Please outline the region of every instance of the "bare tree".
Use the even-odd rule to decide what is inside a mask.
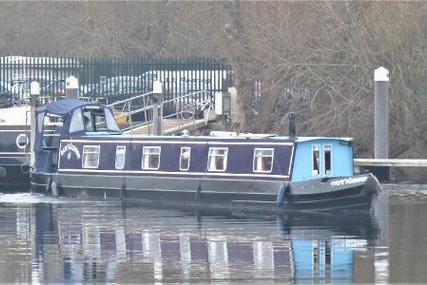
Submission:
[[[233,68],[239,95],[239,104],[245,115],[234,128],[253,131],[287,133],[287,116],[291,111],[297,114],[299,135],[323,135],[352,136],[356,138],[358,154],[372,155],[373,129],[373,71],[382,64],[390,70],[391,82],[390,121],[391,157],[425,156],[427,129],[427,17],[427,4],[423,2],[247,2],[241,1],[219,2],[186,2],[158,1],[147,2],[0,2],[0,46],[2,54],[25,54],[40,53],[66,55],[112,57],[215,57],[226,58]]]

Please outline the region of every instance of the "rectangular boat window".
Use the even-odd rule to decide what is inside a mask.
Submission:
[[[82,164],[82,168],[98,168],[99,164],[99,160],[100,146],[84,146],[83,149]]]
[[[326,175],[330,175],[332,174],[331,167],[331,153],[332,149],[331,145],[325,145],[324,148],[324,157],[325,173]]]
[[[210,149],[209,147],[208,159],[208,163],[207,167],[208,171],[225,171],[227,167],[228,148],[221,148],[211,147]]]
[[[180,154],[180,160],[179,167],[181,171],[185,171],[189,170],[190,164],[191,148],[189,147],[181,147]]]
[[[319,175],[320,173],[320,163],[319,165],[320,160],[319,155],[320,155],[319,150],[319,145],[313,145],[312,148],[312,175],[315,176]]]
[[[255,148],[254,152],[253,163],[253,172],[262,172],[267,173],[272,171],[273,162],[274,150],[275,149],[269,148]]]
[[[126,150],[126,146],[118,146],[116,147],[115,164],[115,169],[123,169],[125,165]]]
[[[158,170],[160,165],[160,158],[161,148],[158,146],[144,146],[143,149],[142,165],[142,169],[151,170]]]

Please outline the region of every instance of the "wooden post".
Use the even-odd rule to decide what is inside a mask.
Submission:
[[[153,84],[153,126],[152,135],[159,136],[163,134],[163,96],[162,83],[159,81],[154,81]]]
[[[79,89],[78,85],[78,80],[76,77],[72,76],[71,76],[67,78],[66,79],[66,98],[69,99],[78,99],[78,93]]]
[[[289,137],[290,138],[294,139],[296,136],[296,128],[295,115],[292,111],[289,115],[288,119],[289,119],[288,123],[288,127]]]
[[[389,96],[388,92],[389,82],[389,71],[382,66],[375,70],[374,74],[375,86],[375,127],[374,131],[375,135],[374,141],[375,139],[374,154],[375,158],[388,158],[389,152],[388,129],[388,100]]]
[[[36,134],[37,118],[36,109],[38,105],[38,99],[40,95],[40,85],[38,82],[34,81],[30,83],[30,139],[30,145],[31,159],[30,163],[31,169],[34,169],[35,165],[35,154],[34,150]]]
[[[223,91],[222,94],[222,109],[221,107],[223,122],[224,126],[227,131],[230,128],[231,124],[231,96],[229,92],[227,91]],[[216,100],[215,104],[217,105],[218,103]]]

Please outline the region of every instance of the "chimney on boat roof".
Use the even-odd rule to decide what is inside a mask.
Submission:
[[[288,117],[288,123],[289,137],[291,138],[295,138],[296,136],[296,131],[295,114],[292,112],[291,112]]]

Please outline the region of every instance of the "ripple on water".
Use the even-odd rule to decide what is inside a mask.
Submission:
[[[404,202],[411,203],[425,203],[427,200],[427,184],[383,184],[383,188],[389,197],[391,203],[399,202],[400,203]]]
[[[28,204],[49,203],[53,204],[64,203],[69,203],[74,202],[76,201],[71,199],[65,198],[59,198],[46,196],[42,194],[36,193],[24,193],[8,194],[0,193],[0,203],[21,204]]]

